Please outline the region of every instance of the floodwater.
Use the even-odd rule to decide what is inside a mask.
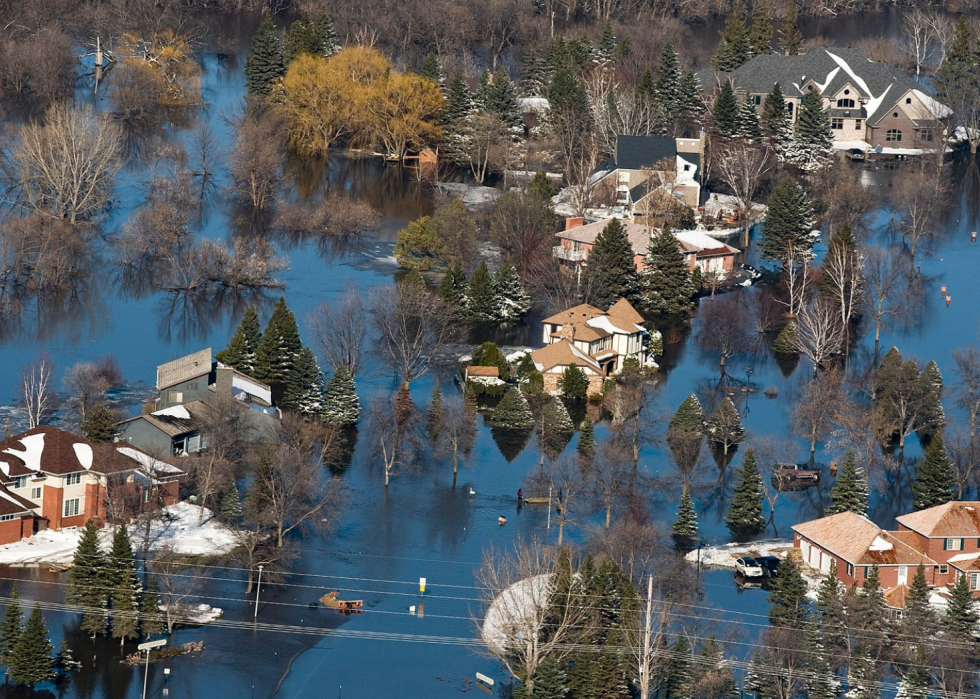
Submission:
[[[178,630],[170,643],[204,640],[204,654],[180,657],[150,666],[149,697],[450,697],[472,689],[473,673],[479,671],[506,685],[507,673],[475,645],[482,595],[473,575],[487,549],[506,550],[518,537],[555,542],[555,527],[541,508],[516,509],[516,491],[539,458],[534,437],[516,459],[506,461],[481,420],[476,448],[463,466],[454,492],[450,465],[428,461],[414,471],[397,475],[386,493],[381,468],[372,458],[364,429],[350,467],[342,473],[352,493],[338,529],[327,535],[305,533],[286,584],[262,587],[254,626],[254,598],[245,596],[244,576],[232,567],[212,565],[195,598],[226,610],[222,626]],[[103,259],[91,281],[68,304],[36,304],[0,333],[0,396],[13,402],[20,369],[42,351],[49,353],[62,372],[75,363],[113,353],[128,379],[152,385],[157,364],[205,346],[224,347],[246,303],[256,303],[265,319],[279,292],[201,303],[161,293],[124,291],[115,283],[111,266]],[[278,244],[291,266],[281,275],[287,300],[305,331],[304,315],[322,299],[336,296],[351,282],[363,293],[393,280],[392,248],[396,229],[432,209],[432,192],[400,170],[369,159],[354,160],[335,154],[319,168],[306,169],[290,189],[303,192],[343,191],[371,203],[384,214],[384,226],[375,239],[350,252],[326,251],[310,243]],[[906,356],[935,360],[950,382],[952,350],[978,341],[980,311],[971,282],[980,259],[980,244],[970,243],[969,232],[978,229],[980,181],[975,165],[956,163],[957,197],[934,245],[922,257],[923,299],[915,318],[883,329],[882,347],[898,346]],[[805,359],[787,378],[766,351],[732,357],[727,370],[736,380],[746,376],[753,391],[735,397],[749,434],[786,438],[800,461],[806,457],[807,445],[790,435],[789,408],[810,375]],[[61,698],[123,698],[141,696],[143,670],[116,662],[124,653],[110,640],[91,641],[79,634],[75,615],[51,611],[45,613],[56,647],[64,635],[84,667],[66,682],[45,688]],[[704,597],[688,612],[709,622],[739,658],[750,654],[748,643],[765,622],[766,592],[736,589],[728,572],[707,570],[700,578]],[[697,349],[691,332],[668,344],[656,410],[669,415],[692,390],[707,404],[717,399],[718,359]],[[240,60],[207,52],[203,59],[203,95],[208,105],[201,118],[210,121],[227,156],[231,136],[225,118],[239,106],[244,91]],[[723,519],[728,476],[709,457],[700,469],[697,497],[702,535],[707,543],[728,541]],[[665,487],[649,493],[646,502],[655,521],[669,526],[681,489],[669,459],[654,445],[644,447],[640,465],[646,475],[662,477]],[[65,576],[35,568],[0,570],[0,595],[8,594],[12,579],[19,579],[21,598],[62,601]],[[785,537],[791,524],[819,514],[830,489],[828,484],[780,497],[776,515],[777,532]],[[229,241],[235,230],[222,172],[197,228],[200,236]],[[117,231],[141,200],[141,167],[132,167],[119,175],[119,201],[105,230]],[[372,355],[357,383],[362,402],[397,387],[397,379]],[[872,516],[886,526],[908,501],[908,484],[882,487],[873,497]],[[309,605],[332,588],[364,603],[363,614],[348,616]],[[850,362],[855,373],[871,359],[867,328]],[[568,538],[580,543],[593,519],[586,513],[569,527]],[[430,375],[413,383],[415,403],[424,406],[433,382]],[[881,215],[872,239],[881,245],[898,245]],[[947,309],[938,292],[946,284],[953,302]],[[888,177],[870,171],[872,182],[887,188]],[[167,137],[187,140],[190,129],[175,129]],[[763,397],[767,387],[779,388],[778,399]],[[919,449],[913,439],[906,456],[916,458]],[[427,578],[425,597],[419,597],[419,578]],[[946,401],[949,419],[961,418]],[[819,444],[816,461],[827,461]],[[85,97],[100,106],[102,96]]]

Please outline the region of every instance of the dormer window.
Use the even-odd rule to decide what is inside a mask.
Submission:
[[[848,98],[842,98],[837,100],[837,107],[846,109],[850,108],[854,108],[856,105],[855,100]]]
[[[14,488],[23,488],[27,486],[28,478],[27,476],[21,476],[14,479]]]

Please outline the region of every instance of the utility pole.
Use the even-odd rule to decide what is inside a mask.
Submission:
[[[650,665],[652,618],[652,594],[653,590],[652,575],[648,575],[648,584],[645,621],[642,656],[640,664],[640,681],[641,699],[649,699],[650,689]]]
[[[255,606],[253,618],[253,623],[257,621],[257,615],[261,585],[261,580],[263,568],[263,564],[258,564],[258,578],[256,594]]]

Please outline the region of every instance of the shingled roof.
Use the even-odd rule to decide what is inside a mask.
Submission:
[[[597,361],[592,357],[575,348],[571,343],[564,339],[531,352],[531,357],[539,371],[546,372],[558,366],[568,366],[573,365],[583,368],[587,368],[596,373],[603,373]]]
[[[677,155],[677,147],[675,139],[671,137],[639,136],[619,135],[616,140],[616,146],[615,163],[616,167],[623,169],[639,170],[652,167],[656,163],[664,158],[674,159]]]
[[[213,361],[211,347],[199,351],[157,366],[157,390],[161,391],[169,387],[211,372]]]
[[[863,516],[847,511],[796,525],[791,529],[821,548],[840,557],[851,564],[858,565],[935,565],[934,561],[910,546],[899,537],[883,530]]]
[[[980,537],[980,502],[973,501],[965,502],[957,502],[953,501],[945,504],[900,516],[895,519],[899,524],[926,537],[935,538],[958,537]]]

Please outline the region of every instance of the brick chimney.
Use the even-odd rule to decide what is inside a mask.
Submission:
[[[567,217],[565,220],[565,230],[567,231],[584,225],[584,217]]]

